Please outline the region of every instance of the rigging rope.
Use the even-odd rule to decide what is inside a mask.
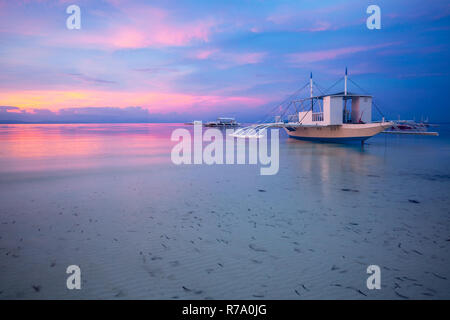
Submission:
[[[345,78],[343,77],[340,78],[331,86],[327,89],[326,89],[324,94],[326,94],[335,86],[341,81]]]
[[[297,95],[309,85],[309,82],[308,82],[301,88],[297,90],[287,98],[280,103],[276,105],[273,109],[272,108],[264,119],[263,117],[263,120],[257,122],[257,123],[261,123],[266,122],[270,117],[274,117],[273,116],[274,111],[281,107],[287,102],[291,102],[292,98],[296,96]],[[292,104],[289,104],[287,108],[283,113],[284,116],[284,114],[290,106]]]
[[[267,113],[266,117],[256,123],[264,123],[268,121],[268,120],[276,115],[275,113],[280,107],[281,109],[280,119],[282,119],[288,111],[293,104],[292,99],[302,91],[309,85],[308,81],[304,86],[297,90],[280,103],[278,104]],[[323,96],[325,95],[340,82],[345,78],[341,77],[335,82],[331,86],[324,90],[321,89],[321,86],[314,82],[313,83]],[[381,109],[375,101],[372,101],[376,109],[382,117],[386,117],[385,116]],[[366,94],[370,94],[351,79],[347,78],[351,82]],[[294,107],[298,112],[297,107],[294,102]],[[287,106],[283,106],[287,103]],[[314,106],[315,101],[313,101]],[[303,118],[307,115],[305,114]]]

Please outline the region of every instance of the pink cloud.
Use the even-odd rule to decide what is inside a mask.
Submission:
[[[210,49],[206,50],[202,50],[198,51],[193,54],[190,54],[190,57],[201,60],[211,59],[217,62],[220,68],[227,68],[240,65],[257,64],[263,62],[268,53],[264,52],[225,52],[218,49]]]
[[[418,48],[412,48],[414,47],[406,48],[388,48],[379,52],[378,51],[378,55],[390,56],[401,55],[409,54],[413,53],[418,54],[430,54],[444,51],[446,49],[441,45],[437,46],[433,46]]]
[[[191,22],[180,25],[174,24],[163,19],[160,19],[156,18],[143,21],[139,20],[129,24],[125,24],[114,26],[107,30],[85,33],[81,34],[76,37],[76,42],[90,46],[102,46],[108,48],[117,49],[154,47],[175,46],[183,46],[188,44],[193,41],[208,42],[210,35],[210,30],[215,23],[212,21],[205,21]]]
[[[183,46],[195,41],[208,42],[214,27],[218,24],[213,18],[180,21],[169,11],[144,5],[130,7],[127,3],[113,2],[118,11],[106,13],[100,9],[90,12],[102,20],[101,27],[97,29],[83,25],[81,30],[70,33],[59,25],[54,25],[61,21],[55,19],[43,20],[39,17],[27,16],[15,6],[8,10],[16,10],[8,16],[5,12],[0,12],[0,32],[17,35],[34,36],[45,44],[52,45],[73,46],[77,47],[84,46],[90,48],[118,49],[173,46]],[[12,23],[19,18],[20,24]]]
[[[263,52],[256,52],[254,53],[235,54],[232,59],[239,64],[254,64],[261,63],[264,59],[267,53]]]
[[[122,23],[113,23],[107,33],[112,36],[104,37],[103,44],[119,48],[138,48],[154,46],[182,46],[194,41],[208,42],[211,32],[211,28],[215,25],[215,21],[209,19],[194,21],[187,21],[181,22],[175,21],[169,12],[162,9],[145,6],[129,7],[125,5],[121,7],[122,14],[127,17],[128,22]],[[91,36],[97,41],[100,35]],[[86,35],[88,43],[90,35]]]
[[[312,26],[305,28],[300,29],[299,31],[317,32],[331,30],[331,29],[335,29],[337,27],[332,27],[332,25],[330,22],[324,21],[317,21],[319,22],[315,22]]]
[[[415,73],[401,74],[397,75],[397,78],[403,79],[404,78],[411,78],[428,77],[441,77],[448,76],[448,73],[437,72],[433,73],[429,73],[423,72],[425,73]]]
[[[360,22],[350,22],[347,18],[344,22],[342,18],[346,16],[343,12],[349,12],[355,4],[350,1],[349,2],[332,4],[313,8],[306,8],[299,3],[299,6],[295,9],[295,5],[281,5],[265,19],[270,24],[266,25],[267,29],[287,30],[295,32],[318,32],[330,30],[336,30],[352,24],[358,23]]]
[[[326,60],[331,60],[341,56],[354,54],[355,53],[382,48],[389,47],[394,45],[397,43],[385,43],[385,44],[347,47],[324,50],[312,51],[296,53],[287,55],[289,62],[296,64],[301,63],[309,63],[321,61]]]
[[[195,53],[195,58],[200,60],[204,60],[209,58],[210,56],[218,51],[217,49],[212,49],[214,50],[201,50]]]

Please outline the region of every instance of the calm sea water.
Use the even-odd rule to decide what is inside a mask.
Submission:
[[[170,140],[171,132],[178,127],[193,128],[179,124],[40,124],[36,125],[0,125],[0,299],[42,298],[171,299],[256,299],[363,298],[387,299],[450,298],[450,127],[445,125],[439,126],[440,137],[382,135],[369,139],[363,149],[357,145],[319,144],[288,139],[283,131],[280,140],[280,167],[277,175],[261,176],[259,165],[173,165],[169,155],[175,143]],[[66,267],[73,264],[80,266],[82,273],[82,290],[66,289]],[[381,269],[381,290],[368,290],[366,283],[368,265],[378,265]]]

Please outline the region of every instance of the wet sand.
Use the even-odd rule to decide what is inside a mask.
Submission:
[[[280,172],[273,176],[259,176],[259,167],[254,165],[175,166],[169,161],[170,143],[165,127],[133,127],[129,130],[124,125],[103,131],[37,128],[42,136],[28,140],[7,128],[9,135],[1,135],[0,206],[0,299],[312,299],[450,299],[450,170],[449,165],[450,145],[445,135],[430,143],[430,138],[380,136],[370,140],[366,149],[284,140],[280,142]],[[82,290],[66,289],[66,267],[73,264],[79,265],[82,273]],[[381,290],[367,290],[367,267],[373,263],[381,267]],[[44,154],[38,154],[49,138],[54,146]],[[34,157],[27,157],[24,149],[36,147]]]

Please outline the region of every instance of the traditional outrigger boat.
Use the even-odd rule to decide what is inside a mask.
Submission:
[[[332,94],[326,94],[318,96],[313,96],[313,82],[311,73],[309,85],[310,87],[310,97],[291,101],[290,105],[294,105],[297,114],[289,115],[287,121],[283,121],[281,116],[277,116],[274,123],[267,123],[241,129],[235,132],[232,136],[241,137],[260,137],[268,127],[277,127],[284,128],[290,138],[312,141],[331,142],[341,143],[344,142],[359,141],[363,143],[365,140],[393,126],[393,122],[385,121],[384,118],[379,122],[372,122],[372,95],[351,93],[347,91],[347,70],[346,68],[344,80],[344,91]]]

